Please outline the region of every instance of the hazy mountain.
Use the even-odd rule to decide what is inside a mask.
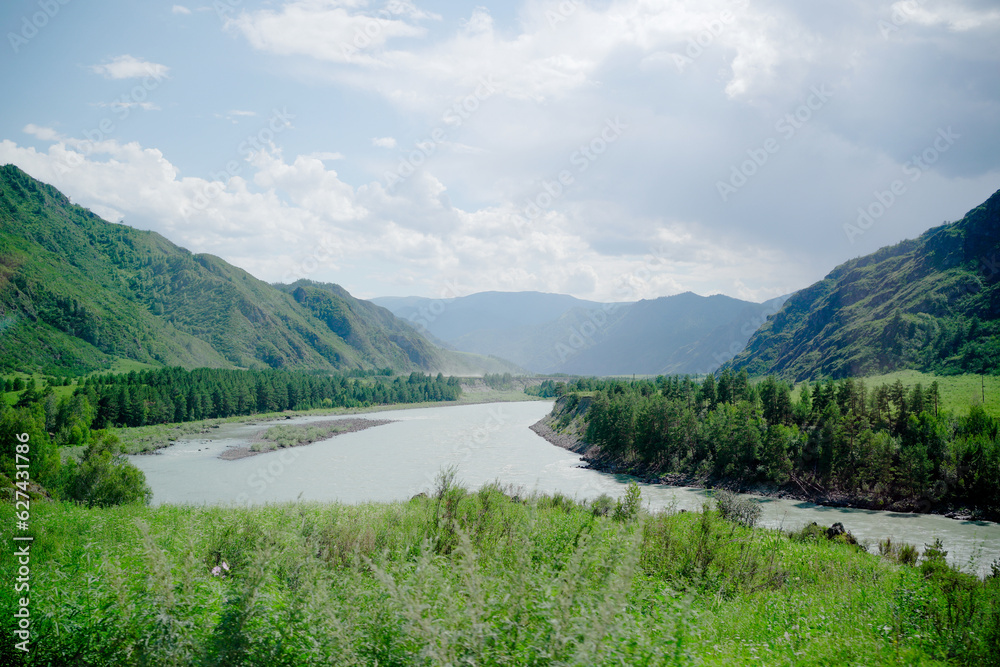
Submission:
[[[644,300],[621,308],[622,314],[606,326],[598,328],[591,345],[565,360],[559,367],[562,372],[587,375],[705,373],[713,371],[743,347],[755,329],[774,308],[721,295],[704,297],[687,292],[682,294],[650,300]]]
[[[505,293],[489,292],[462,297],[436,300],[419,297],[385,297],[372,300],[408,320],[455,349],[501,356],[535,372],[591,375],[681,373],[704,373],[715,369],[738,352],[765,318],[779,308],[781,300],[759,304],[721,296],[703,297],[689,293],[634,303],[599,303],[562,295],[527,292]]]
[[[462,297],[442,299],[433,299],[421,297],[379,297],[370,301],[390,310],[396,315],[419,328],[424,328],[432,335],[446,342],[452,342],[472,334],[478,336],[486,332],[507,331],[520,331],[526,328],[545,324],[572,308],[599,308],[601,304],[565,295],[535,292],[493,292],[478,293]]]
[[[790,297],[781,310],[755,333],[744,351],[732,361],[733,369],[747,368],[751,374],[777,373],[795,379],[860,375],[912,368],[942,372],[996,372],[1000,365],[1000,202],[1000,190],[959,221],[933,228],[918,237],[841,264],[822,280]]]
[[[277,289],[212,255],[191,253],[155,233],[107,222],[71,202],[54,187],[38,182],[13,165],[0,166],[0,363],[6,369],[85,370],[107,367],[119,358],[155,364],[220,367],[330,369],[389,367],[399,370],[507,370],[511,367],[492,360],[476,359],[436,348],[411,327],[379,307],[356,300],[338,286],[304,283]]]

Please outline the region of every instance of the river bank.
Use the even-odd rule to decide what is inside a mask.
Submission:
[[[241,424],[252,425],[258,423],[279,422],[300,417],[359,415],[405,410],[417,410],[423,408],[551,400],[526,395],[519,391],[489,388],[478,379],[467,384],[463,383],[463,392],[457,401],[439,401],[381,405],[347,408],[343,407],[253,414],[188,422],[151,425],[146,426],[114,429],[121,442],[121,449],[124,454],[141,455],[155,454],[159,450],[170,446],[183,439],[196,439],[200,436],[208,435],[225,424]]]
[[[217,457],[224,460],[236,460],[291,447],[304,446],[344,434],[358,432],[366,429],[391,423],[396,420],[381,419],[377,420],[358,418],[350,418],[313,422],[302,425],[276,425],[259,431],[251,437],[248,445],[229,446]],[[289,432],[277,432],[284,430]]]
[[[805,480],[793,480],[784,485],[749,483],[736,479],[701,477],[679,473],[667,473],[621,461],[602,453],[599,447],[585,442],[581,419],[564,420],[549,414],[531,426],[531,430],[551,444],[579,454],[589,469],[605,473],[630,475],[647,484],[708,489],[723,489],[737,493],[749,494],[770,498],[802,501],[833,508],[844,508],[905,513],[934,514],[961,521],[983,521],[998,522],[1000,517],[989,515],[975,508],[955,507],[935,503],[933,498],[926,496],[898,499],[867,498],[819,487]],[[574,416],[578,417],[585,411],[585,407]]]

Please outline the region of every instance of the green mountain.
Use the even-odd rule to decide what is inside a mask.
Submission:
[[[389,367],[401,371],[443,371],[510,370],[511,366],[440,350],[386,310],[353,298],[339,286],[307,283],[274,287],[212,255],[191,253],[155,233],[108,222],[69,201],[61,192],[32,178],[13,165],[0,166],[0,366],[9,370],[82,371],[108,367],[120,358],[159,365],[253,368],[339,369]]]
[[[873,374],[908,368],[945,373],[997,373],[1000,365],[1000,190],[981,205],[967,213],[962,220],[933,228],[918,237],[841,264],[822,280],[796,293],[754,334],[743,351],[729,365],[736,370],[746,368],[751,375],[776,374],[798,380],[823,377],[837,378]]]

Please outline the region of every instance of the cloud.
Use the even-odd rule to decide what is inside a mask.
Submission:
[[[313,152],[305,156],[307,157],[323,161],[332,160],[342,160],[347,158],[341,152]]]
[[[102,108],[123,109],[128,109],[137,108],[146,111],[158,111],[162,108],[152,102],[146,102],[124,101],[120,100],[109,103],[99,103],[96,105]]]
[[[12,143],[4,150],[42,174],[67,160],[79,165],[59,178],[77,200],[156,228],[193,249],[215,252],[267,279],[278,279],[328,238],[339,249],[312,274],[370,294],[408,292],[435,294],[452,278],[468,289],[546,289],[596,298],[656,297],[685,290],[767,298],[814,282],[837,264],[960,216],[1000,186],[1000,135],[996,130],[1000,25],[994,7],[980,0],[798,2],[794,0],[610,0],[598,3],[527,0],[511,11],[469,6],[443,19],[408,3],[371,4],[360,0],[292,0],[232,11],[226,29],[258,52],[268,71],[290,83],[281,92],[298,111],[308,139],[289,133],[264,148],[223,184],[192,178],[148,145],[81,141],[35,125],[25,129],[40,154]],[[863,236],[848,241],[843,226],[897,179],[906,179],[907,192]],[[949,127],[960,137],[913,181],[903,170]],[[355,126],[325,123],[329,99],[364,121]],[[612,142],[601,135],[616,118],[626,127]],[[236,123],[247,113],[237,109],[221,115]],[[726,198],[720,197],[719,183],[737,183]],[[157,185],[142,189],[141,173]],[[333,149],[351,146],[348,159]],[[532,202],[539,210],[525,223]]]
[[[177,14],[183,15],[187,15],[191,14],[191,10],[183,5],[173,5],[172,9],[172,13]]]
[[[91,71],[110,79],[120,79],[152,77],[156,80],[166,77],[169,70],[167,66],[147,61],[125,54],[111,59],[108,63],[90,66]]]
[[[184,175],[158,150],[112,140],[95,143],[63,136],[50,129],[31,125],[31,136],[51,142],[44,152],[6,140],[0,143],[0,163],[12,162],[108,219],[156,231],[193,251],[214,253],[268,281],[287,281],[302,277],[341,282],[370,297],[406,283],[433,294],[444,280],[455,280],[473,292],[492,289],[566,291],[590,298],[623,299],[651,298],[684,290],[708,291],[709,277],[735,281],[749,272],[760,273],[758,264],[788,267],[784,256],[752,246],[731,246],[709,241],[686,224],[658,222],[646,245],[630,255],[608,256],[596,251],[575,230],[577,225],[587,224],[585,211],[575,220],[553,210],[531,228],[521,226],[519,209],[508,204],[472,210],[459,209],[448,202],[445,186],[426,171],[412,177],[405,192],[388,193],[378,182],[352,188],[316,156],[301,155],[288,162],[272,149],[259,152],[225,183]],[[786,268],[740,289],[767,297],[783,290],[793,274]],[[321,252],[322,263],[309,260]]]
[[[312,0],[301,0],[285,4],[280,11],[260,10],[245,12],[227,22],[227,26],[242,33],[254,48],[283,55],[305,55],[332,62],[363,62],[368,60],[364,50],[381,48],[390,40],[401,37],[421,37],[426,30],[407,21],[435,17],[418,10],[410,3],[395,2],[376,13],[366,14],[354,10],[357,2],[316,2]]]
[[[257,116],[257,113],[253,111],[239,110],[234,109],[223,114],[219,113],[213,114],[218,118],[223,118],[229,121],[233,124],[238,124],[239,120],[243,118],[251,118]]]
[[[924,26],[944,25],[951,31],[962,32],[984,28],[996,27],[1000,22],[1000,10],[966,6],[959,3],[928,2],[923,6],[915,0],[902,0],[891,4],[891,19],[898,25],[911,21]]]

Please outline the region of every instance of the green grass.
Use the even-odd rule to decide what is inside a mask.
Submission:
[[[859,665],[998,664],[1000,577],[981,582],[966,575],[902,566],[835,540],[800,538],[726,522],[716,513],[667,513],[618,521],[562,496],[529,497],[493,485],[471,493],[442,479],[436,494],[404,503],[345,505],[307,503],[253,508],[164,506],[93,509],[50,503],[32,505],[31,598],[33,641],[27,664],[120,665],[666,665],[676,664]],[[0,556],[4,573],[17,569],[10,548]],[[5,609],[14,609],[10,585],[0,593]],[[2,525],[12,525],[12,507],[0,508]],[[11,637],[9,613],[2,630]]]
[[[919,382],[926,390],[934,380],[938,382],[941,399],[940,409],[952,411],[957,415],[966,415],[970,405],[979,404],[990,414],[995,417],[1000,417],[1000,375],[981,376],[976,374],[940,375],[913,370],[902,370],[886,374],[859,378],[869,389],[885,384],[893,384],[899,379],[908,389]],[[792,397],[799,401],[799,392],[804,383],[796,384]],[[985,387],[985,402],[982,401],[983,384]]]
[[[44,374],[12,373],[0,377],[0,380],[18,377],[27,382],[34,378],[36,382],[37,391],[44,391],[46,384],[46,378],[52,377]],[[68,386],[52,387],[54,395],[58,398],[72,395],[78,386],[74,378],[74,383]],[[20,391],[0,392],[7,404],[12,405],[16,404],[23,394],[25,390]]]
[[[958,414],[966,414],[970,405],[977,404],[983,405],[984,409],[993,416],[1000,417],[1000,376],[994,375],[983,376],[976,374],[951,375],[943,376],[912,370],[905,370],[887,374],[862,378],[868,387],[895,383],[898,378],[908,388],[920,382],[925,389],[934,381],[938,381],[941,397],[942,409],[950,410]],[[981,399],[985,384],[985,402]]]

